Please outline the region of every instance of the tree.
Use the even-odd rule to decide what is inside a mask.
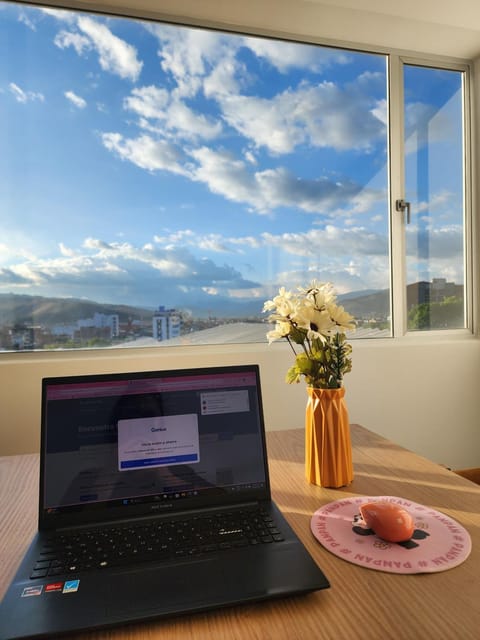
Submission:
[[[422,303],[411,308],[408,314],[408,329],[412,331],[419,330],[446,329],[460,328],[464,326],[464,303],[462,298],[453,296],[446,298],[441,302]]]

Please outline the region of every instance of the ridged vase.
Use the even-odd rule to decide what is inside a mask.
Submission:
[[[324,487],[337,488],[350,484],[354,478],[353,468],[349,418],[347,406],[345,400],[345,388],[331,389],[322,389],[307,387],[308,396],[305,419],[305,472],[306,478],[310,483]]]

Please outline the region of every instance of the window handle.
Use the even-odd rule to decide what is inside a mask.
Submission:
[[[407,224],[410,224],[410,202],[406,201],[403,199],[397,199],[396,202],[396,211],[404,213],[406,210],[406,220]]]

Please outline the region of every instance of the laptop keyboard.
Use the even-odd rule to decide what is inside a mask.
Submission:
[[[252,545],[276,543],[284,539],[272,518],[262,508],[255,508],[216,513],[187,519],[162,520],[132,525],[127,525],[58,534],[48,539],[30,575],[31,579],[57,576],[135,563],[179,559]]]

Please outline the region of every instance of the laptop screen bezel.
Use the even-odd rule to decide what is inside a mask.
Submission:
[[[41,435],[39,503],[38,520],[39,530],[47,530],[98,523],[107,523],[136,518],[179,514],[183,512],[211,507],[231,506],[271,499],[263,407],[260,378],[260,370],[257,364],[166,370],[133,371],[110,374],[100,374],[48,377],[42,378]],[[45,508],[45,482],[46,448],[47,391],[51,385],[75,384],[155,378],[165,378],[198,375],[220,375],[228,373],[254,373],[256,382],[259,426],[259,439],[262,450],[265,482],[263,486],[217,495],[199,495],[194,498],[185,497],[180,500],[170,500],[166,503],[152,502],[114,506],[103,503],[99,505],[88,505],[78,510],[63,512],[52,509]]]

